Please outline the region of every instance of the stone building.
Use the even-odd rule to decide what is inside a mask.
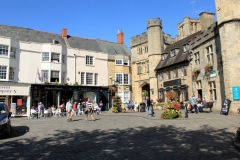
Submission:
[[[240,13],[239,9],[240,5],[240,0],[215,0],[218,21],[214,23],[214,13],[202,12],[199,19],[194,19],[187,17],[184,18],[182,22],[178,24],[178,34],[176,38],[171,38],[168,34],[164,34],[162,30],[162,22],[158,17],[155,22],[152,18],[147,23],[147,28],[148,34],[143,33],[141,37],[138,35],[134,38],[130,39],[130,44],[132,51],[132,75],[133,99],[139,102],[143,100],[142,95],[142,91],[145,90],[149,91],[151,99],[154,100],[160,96],[165,95],[161,92],[171,89],[177,89],[176,86],[180,86],[181,89],[182,82],[188,86],[187,94],[195,93],[198,97],[214,102],[214,106],[213,110],[220,110],[224,100],[228,98],[231,102],[230,112],[236,112],[239,107],[240,93],[240,84],[239,80],[240,76],[238,72],[240,68],[238,64],[239,62],[239,55],[240,41],[239,39]],[[185,63],[187,76],[182,78],[167,81],[163,75],[170,77],[179,72],[180,62]],[[185,44],[189,44],[188,56],[174,57],[171,58],[172,50],[180,54],[184,54],[179,52]],[[197,69],[199,73],[192,76],[191,72],[195,72]],[[181,100],[187,100],[183,95]],[[173,87],[167,87],[166,85],[171,84]],[[173,68],[179,68],[178,72]]]

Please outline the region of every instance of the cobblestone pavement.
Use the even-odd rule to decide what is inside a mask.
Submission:
[[[26,117],[16,118],[12,118],[13,134],[11,138],[0,137],[0,160],[5,159],[54,159],[58,160],[65,159],[97,159],[105,160],[112,159],[135,159],[139,160],[144,159],[198,159],[221,159],[225,160],[230,159],[240,159],[240,152],[231,145],[234,135],[236,131],[235,127],[239,126],[240,116],[233,115],[223,116],[216,112],[195,114],[190,114],[188,119],[183,118],[172,120],[163,120],[159,118],[162,111],[156,111],[156,117],[145,116],[145,113],[115,113],[106,112],[100,115],[96,116],[97,121],[90,121],[86,122],[83,115],[74,117],[72,122],[67,122],[66,117],[56,117],[36,119],[31,119]]]

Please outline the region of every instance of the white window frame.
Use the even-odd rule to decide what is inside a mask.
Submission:
[[[115,73],[115,80],[118,81],[119,84],[124,85],[131,85],[131,74],[125,73]],[[127,77],[127,80],[123,79]]]
[[[123,59],[115,59],[115,65],[123,65]]]
[[[122,102],[129,102],[130,99],[131,101],[131,92],[123,92],[123,97],[124,101]]]
[[[94,85],[98,85],[98,73],[95,73],[94,76]]]
[[[12,47],[11,46],[10,55],[11,58],[16,58],[16,48]]]
[[[45,82],[46,80],[50,81],[49,76],[49,71],[47,70],[41,70],[42,82]]]
[[[93,85],[94,81],[94,77],[93,73],[91,73],[87,72],[86,75],[86,85]]]
[[[208,83],[209,87],[209,94],[210,98],[209,96],[210,100],[217,100],[216,86],[216,82],[215,81],[211,81]]]
[[[2,80],[6,80],[7,78],[7,71],[8,67],[6,66],[0,66],[0,79]]]
[[[159,80],[162,81],[164,80],[163,73],[160,73],[159,76]]]
[[[174,69],[173,70],[173,78],[178,78],[178,69],[176,68]]]
[[[3,56],[8,57],[8,54],[9,46],[5,45],[0,45],[0,56]]]
[[[85,84],[85,72],[81,72],[80,82],[82,86],[83,85]]]
[[[201,80],[197,81],[196,82],[196,88],[198,89],[202,89],[202,85]]]
[[[42,52],[42,62],[49,62],[50,57],[48,56],[50,55],[49,52]]]
[[[50,82],[54,82],[56,81],[51,81],[52,78],[57,78],[59,83],[59,77],[60,79],[59,72],[60,71],[52,70],[51,69]]]
[[[199,52],[195,53],[194,54],[195,60],[195,64],[198,65],[200,65],[200,56]]]
[[[59,63],[60,61],[60,55],[61,54],[57,53],[52,52],[51,55],[51,62],[54,62]]]
[[[183,47],[183,53],[186,53],[189,49],[189,45],[188,44],[184,44]]]
[[[91,66],[93,66],[94,62],[93,61],[93,56],[86,56],[86,65]]]
[[[9,80],[14,80],[14,68],[10,67],[9,68]]]
[[[208,64],[212,63],[213,64],[214,64],[213,51],[213,45],[208,45],[210,46],[206,47],[207,55],[206,53],[207,59]]]
[[[186,66],[182,66],[181,68],[182,76],[187,76],[187,70]]]
[[[171,79],[170,72],[171,71],[166,71],[166,79],[169,80]]]

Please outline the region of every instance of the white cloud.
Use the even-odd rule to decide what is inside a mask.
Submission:
[[[196,0],[192,0],[191,2],[190,0],[190,4],[195,4],[196,2]]]

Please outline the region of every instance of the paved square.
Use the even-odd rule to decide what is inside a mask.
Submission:
[[[235,116],[231,115],[227,116],[220,115],[216,112],[195,114],[190,114],[188,119],[182,118],[174,120],[162,120],[159,118],[162,111],[156,111],[156,116],[152,118],[144,115],[146,113],[119,113],[117,114],[106,112],[101,115],[95,116],[97,120],[95,122],[90,120],[86,123],[85,116],[75,116],[73,122],[67,122],[66,117],[56,117],[37,119],[31,119],[26,117],[18,118],[12,118],[13,136],[7,139],[0,137],[0,159],[84,159],[163,159],[225,159],[240,159],[240,152],[231,145],[234,135],[236,131],[235,127],[239,126],[240,116]]]

